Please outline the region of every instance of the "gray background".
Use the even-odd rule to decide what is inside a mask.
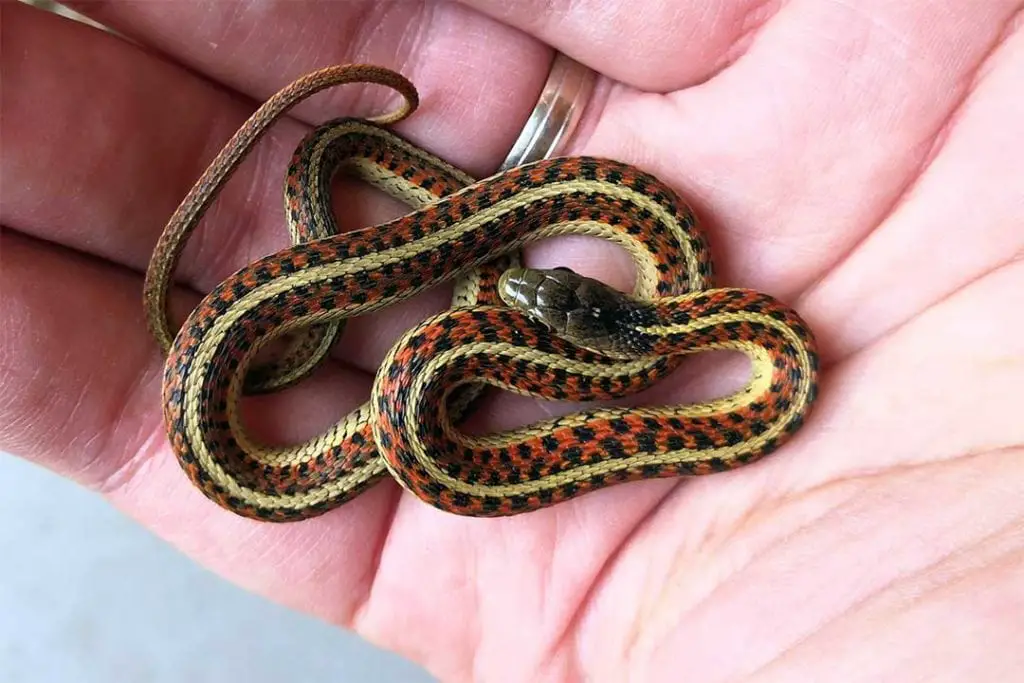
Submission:
[[[7,683],[222,683],[233,679],[250,683],[346,683],[352,681],[423,683],[435,680],[407,661],[372,646],[352,634],[269,603],[207,572],[81,487],[5,453],[0,453],[0,654],[0,681]]]

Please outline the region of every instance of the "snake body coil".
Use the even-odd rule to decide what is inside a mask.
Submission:
[[[272,521],[303,519],[334,509],[389,474],[424,501],[453,513],[481,516],[507,515],[544,507],[609,484],[643,478],[712,473],[753,462],[781,445],[802,423],[816,395],[817,361],[812,333],[794,311],[767,295],[744,289],[714,287],[708,246],[688,207],[665,185],[647,173],[614,161],[584,157],[544,160],[478,182],[378,126],[350,118],[323,124],[302,142],[289,168],[285,204],[296,245],[252,262],[220,284],[195,308],[170,345],[164,380],[164,415],[172,446],[187,475],[211,499],[241,515]],[[241,393],[298,382],[326,355],[344,320],[382,308],[443,282],[458,279],[454,308],[428,319],[403,336],[379,367],[370,400],[323,434],[296,446],[276,448],[256,443],[242,427],[236,408]],[[467,403],[450,400],[459,391],[485,384],[549,399],[583,401],[611,399],[638,392],[672,372],[686,355],[708,349],[736,349],[751,358],[752,374],[744,389],[724,398],[687,406],[595,409],[493,435],[470,437],[453,426]],[[568,271],[509,270],[521,245],[563,233],[606,237],[628,250],[637,266],[636,289],[626,296]],[[414,207],[412,213],[376,227],[338,235],[327,199],[331,176],[344,167]],[[159,262],[164,275],[201,210],[169,228]],[[252,358],[270,342],[290,335],[295,339],[277,363],[254,367]],[[580,307],[567,312],[563,300]]]

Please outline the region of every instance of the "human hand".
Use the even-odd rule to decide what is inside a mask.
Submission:
[[[969,7],[949,1],[914,6],[738,3],[620,3],[541,11],[534,3],[388,4],[366,2],[263,6],[192,3],[82,4],[81,9],[162,55],[21,6],[4,7],[4,70],[0,386],[0,446],[91,487],[201,563],[251,590],[346,627],[424,664],[442,680],[937,680],[999,680],[1021,666],[1023,423],[1018,395],[1024,380],[1024,230],[1020,229],[1024,53],[1018,2]],[[326,64],[361,61],[395,67],[418,85],[424,103],[398,131],[479,177],[494,170],[519,132],[546,74],[550,53],[544,40],[605,74],[571,150],[638,164],[691,200],[710,235],[721,283],[764,290],[792,304],[815,330],[825,361],[821,396],[805,428],[784,449],[752,467],[696,480],[661,480],[613,487],[548,510],[510,519],[474,520],[438,513],[386,482],[343,508],[298,525],[261,525],[220,510],[191,487],[167,448],[160,407],[161,355],[144,325],[140,296],[142,275],[159,230],[206,164],[255,105],[296,76]],[[272,130],[215,203],[181,260],[178,316],[235,268],[287,244],[280,198],[285,163],[303,131],[328,117],[384,111],[383,88],[345,87],[317,96]],[[282,441],[305,437],[366,398],[373,369],[398,334],[447,301],[441,291],[348,326],[333,364],[296,390],[247,402],[249,420]],[[628,285],[627,261],[610,245],[564,238],[528,249],[530,263],[566,265]],[[710,361],[685,369],[657,395],[665,401],[692,399],[736,387],[743,364]],[[344,186],[338,212],[346,228],[366,226],[396,214],[397,208],[370,191]],[[493,411],[505,420],[535,419],[548,407],[510,398]]]

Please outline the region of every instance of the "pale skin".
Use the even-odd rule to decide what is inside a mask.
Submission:
[[[1024,666],[1024,266],[1024,29],[1019,2],[661,2],[378,3],[254,5],[170,2],[76,5],[149,49],[14,3],[3,6],[2,266],[0,274],[0,447],[86,485],[194,559],[251,591],[332,622],[419,662],[443,681],[577,681],[1008,680]],[[710,237],[722,283],[762,289],[793,305],[817,333],[825,362],[821,399],[799,436],[768,460],[736,472],[690,481],[662,480],[614,487],[536,514],[501,520],[471,520],[433,510],[387,481],[342,509],[297,525],[262,525],[220,510],[189,485],[167,447],[160,412],[161,355],[145,327],[141,304],[142,275],[162,224],[206,164],[257,103],[302,73],[328,64],[361,61],[397,68],[418,86],[424,104],[398,131],[479,177],[493,172],[519,132],[546,75],[553,45],[603,74],[583,125],[567,153],[609,156],[654,172],[692,202]],[[179,320],[200,295],[247,261],[288,245],[280,198],[285,164],[302,133],[329,116],[375,114],[395,103],[382,88],[347,86],[316,97],[277,126],[229,184],[184,254],[174,299]],[[330,365],[296,391],[246,404],[262,435],[288,442],[310,434],[366,398],[374,366],[403,329],[446,304],[440,289],[394,310],[350,325]],[[612,245],[576,238],[545,243],[527,252],[531,264],[570,266],[623,288],[631,282],[627,259]],[[732,357],[683,370],[650,399],[695,400],[738,386],[746,366]],[[336,211],[344,228],[363,227],[397,214],[395,205],[369,190],[341,183]],[[492,429],[548,415],[555,407],[503,397],[488,403],[479,428]]]

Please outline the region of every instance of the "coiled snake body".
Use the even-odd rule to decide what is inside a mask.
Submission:
[[[660,180],[625,163],[586,157],[544,160],[477,181],[374,123],[344,118],[321,125],[301,143],[289,168],[284,194],[295,245],[239,269],[204,297],[172,340],[165,314],[168,281],[184,241],[222,184],[269,124],[298,100],[331,84],[359,80],[388,84],[405,94],[409,105],[390,122],[415,108],[415,90],[398,75],[371,66],[328,68],[301,79],[268,101],[232,139],[171,220],[150,264],[146,300],[152,329],[168,351],[163,392],[165,422],[174,451],[189,478],[212,500],[241,515],[277,522],[313,517],[341,505],[390,473],[403,487],[437,508],[464,515],[500,516],[538,509],[607,485],[636,479],[714,473],[750,463],[777,449],[801,425],[817,394],[817,357],[812,333],[795,311],[769,296],[749,289],[715,287],[708,245],[689,208]],[[453,307],[411,329],[393,346],[378,370],[370,399],[326,432],[298,445],[280,448],[256,443],[241,425],[236,403],[243,392],[272,390],[301,380],[325,357],[345,320],[402,301],[433,285],[458,280]],[[724,398],[683,406],[591,409],[500,434],[469,436],[454,426],[470,407],[482,384],[555,400],[596,401],[631,395],[670,374],[686,355],[709,349],[738,349],[752,360],[747,386]],[[567,233],[607,238],[629,251],[636,265],[636,289],[627,295],[564,269],[541,271],[518,267],[517,250],[529,242]],[[338,234],[327,195],[332,176],[342,167],[411,205],[412,213],[360,231]],[[252,360],[269,342],[291,338],[277,360],[258,366]]]

